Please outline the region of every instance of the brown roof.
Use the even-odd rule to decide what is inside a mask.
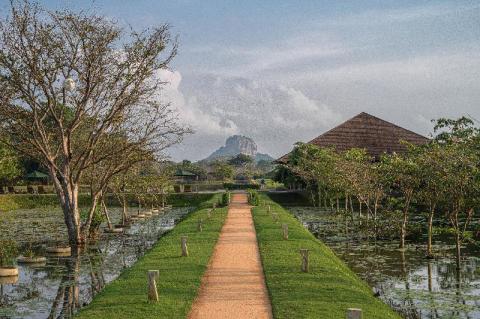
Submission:
[[[385,152],[390,153],[396,152],[401,153],[406,150],[405,145],[401,144],[401,141],[406,141],[415,144],[424,144],[429,140],[423,136],[376,117],[363,112],[312,140],[308,143],[324,147],[334,147],[338,151],[344,151],[353,148],[361,148],[366,149],[371,156],[378,157]],[[288,159],[288,153],[278,159],[276,163],[286,163]]]

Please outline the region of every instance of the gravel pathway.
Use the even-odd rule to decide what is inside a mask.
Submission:
[[[205,275],[202,280],[200,292],[192,307],[189,318],[193,319],[202,318],[212,319],[217,318],[272,318],[272,312],[265,282],[256,238],[256,234],[251,214],[251,208],[247,203],[247,194],[233,194],[227,218]]]

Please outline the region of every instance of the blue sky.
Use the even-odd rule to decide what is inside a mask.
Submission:
[[[360,112],[365,111],[423,134],[431,132],[430,119],[446,116],[453,117],[469,115],[480,120],[480,1],[227,1],[112,1],[56,1],[39,1],[50,8],[68,7],[92,9],[116,20],[121,24],[141,28],[164,23],[171,24],[173,33],[179,35],[180,51],[170,70],[161,75],[171,82],[163,96],[177,108],[183,120],[194,128],[196,133],[170,152],[175,160],[186,158],[196,160],[206,157],[232,134],[242,134],[255,138],[261,151],[277,156],[287,152],[296,141],[306,141]],[[0,8],[4,11],[8,1],[0,0]]]

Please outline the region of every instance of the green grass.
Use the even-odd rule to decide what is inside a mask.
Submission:
[[[185,318],[198,291],[203,274],[207,266],[226,216],[227,208],[220,208],[213,214],[211,219],[207,220],[207,209],[201,209],[193,213],[180,223],[169,233],[158,241],[156,245],[132,267],[126,270],[114,281],[95,297],[92,303],[77,314],[76,318],[126,318],[130,319],[139,318]],[[157,285],[160,299],[159,303],[148,303],[147,298],[147,270],[160,270],[160,275]],[[180,237],[187,234],[189,257],[181,257]],[[199,218],[204,220],[203,232],[197,232],[197,223]],[[212,200],[218,200],[218,196],[216,196],[202,206],[211,206]]]
[[[332,251],[309,232],[287,211],[263,194],[261,203],[270,204],[272,211],[278,214],[279,220],[277,224],[268,213],[266,206],[255,207],[253,211],[254,220],[266,281],[272,304],[273,313],[275,318],[313,318],[331,319],[345,318],[346,308],[361,308],[363,312],[363,318],[374,319],[401,318],[396,313],[380,300],[373,296],[371,289],[350,270]],[[299,251],[302,247],[310,250],[310,273],[301,272],[301,259]],[[289,240],[283,240],[281,226],[283,222],[289,225]]]

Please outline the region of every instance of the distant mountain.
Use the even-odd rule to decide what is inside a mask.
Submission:
[[[267,154],[257,153],[257,146],[254,140],[248,137],[239,135],[235,135],[229,137],[226,141],[225,146],[223,146],[218,149],[205,159],[205,161],[211,161],[216,159],[225,158],[230,158],[235,156],[239,154],[244,154],[253,157],[256,163],[262,160],[268,161],[272,161],[275,159]]]

